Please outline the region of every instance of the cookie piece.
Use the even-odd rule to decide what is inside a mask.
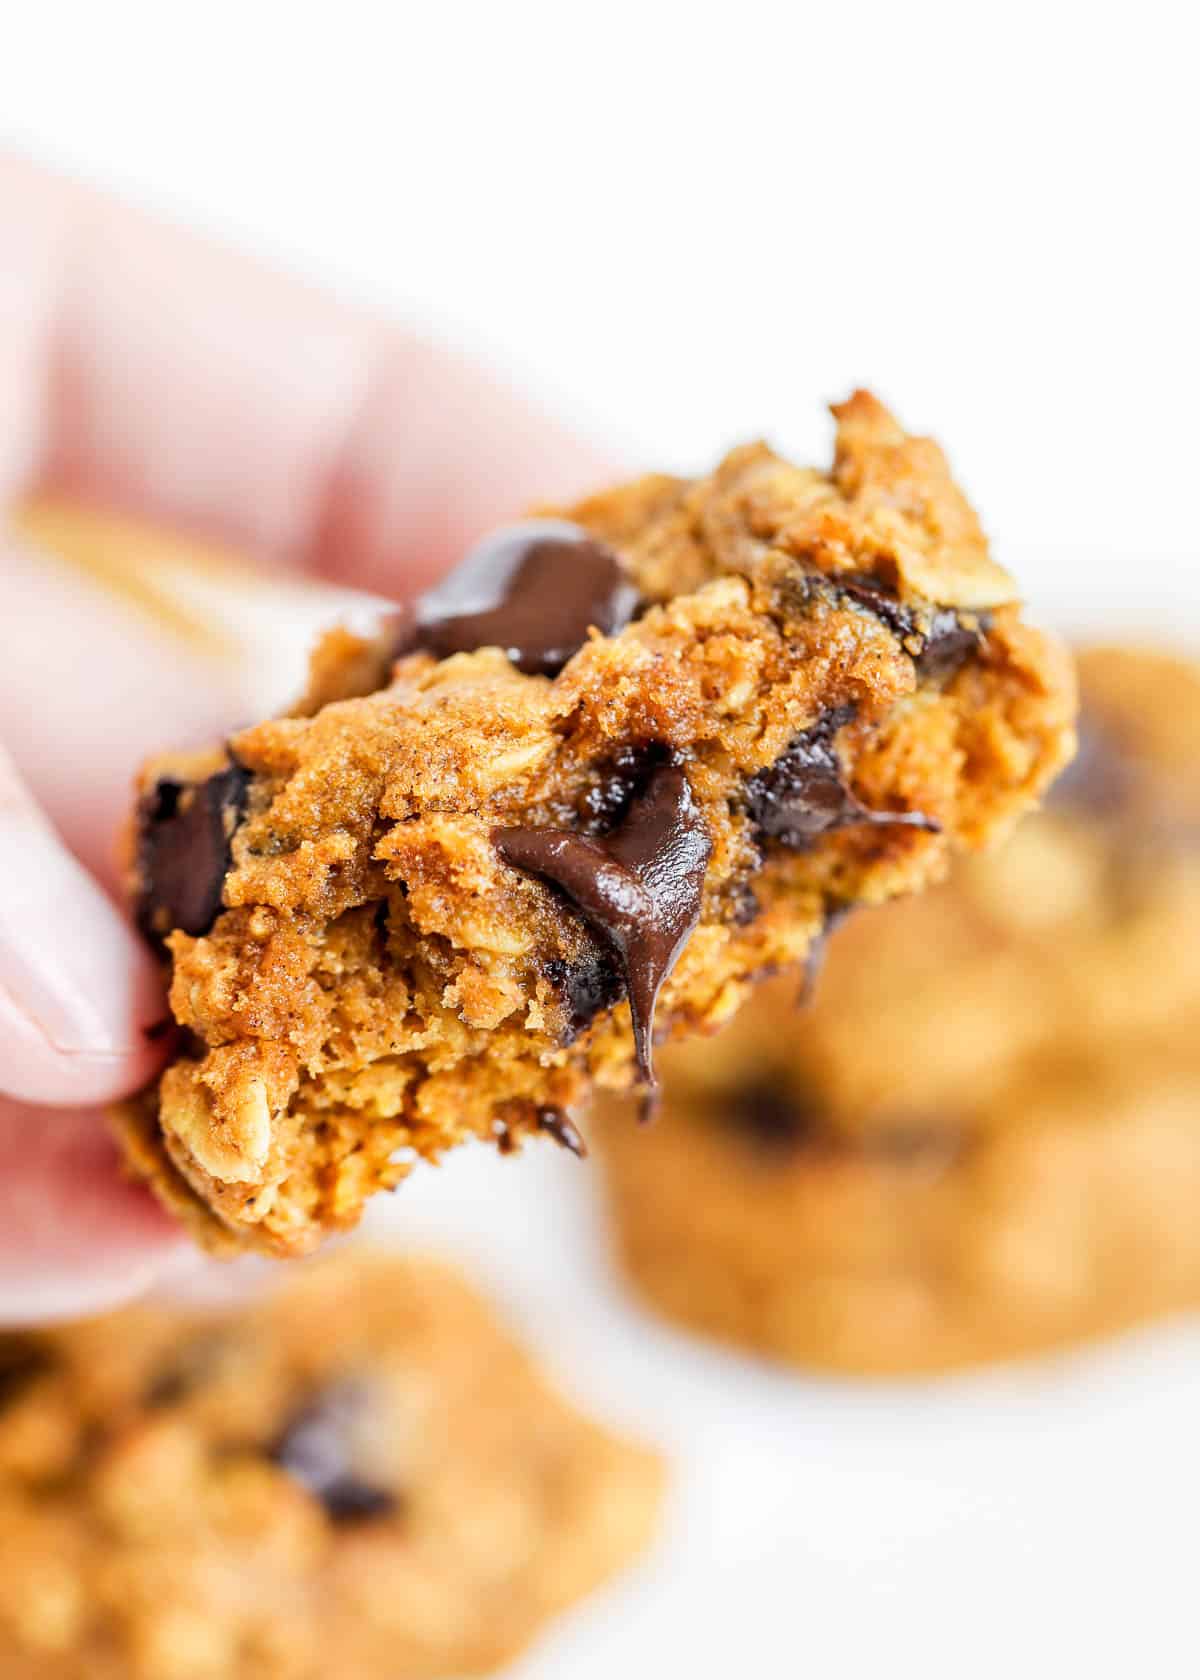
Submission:
[[[283,1291],[235,1312],[142,1307],[62,1330],[0,1338],[0,1666],[6,1680],[318,1680],[481,1675],[512,1659],[548,1620],[627,1563],[646,1544],[656,1520],[663,1480],[659,1459],[591,1422],[554,1392],[470,1288],[440,1265],[381,1255],[343,1257],[298,1271]]]
[[[1083,653],[1081,751],[1047,803],[998,853],[961,863],[950,886],[857,920],[835,941],[812,1008],[798,1010],[795,982],[773,983],[714,1042],[677,1047],[663,1057],[665,1094],[659,1124],[637,1137],[618,1105],[599,1117],[619,1253],[633,1283],[654,1306],[678,1321],[799,1365],[878,1374],[930,1371],[1033,1352],[1200,1303],[1200,1044],[1200,667],[1155,653],[1109,648]]]
[[[144,773],[139,809],[135,891],[140,919],[167,953],[180,1052],[157,1086],[118,1117],[130,1162],[210,1245],[298,1253],[357,1220],[365,1197],[469,1136],[518,1144],[591,1088],[651,1081],[654,1040],[727,1018],[755,975],[801,961],[846,907],[916,889],[943,872],[950,850],[990,841],[1034,801],[1072,751],[1073,675],[1058,643],[1026,625],[936,444],[908,437],[878,402],[861,392],[840,408],[832,471],[793,468],[760,444],[736,451],[707,479],[646,479],[488,539],[449,581],[369,642],[338,631],[318,650],[309,693],[297,714],[246,730],[209,756],[163,759]]]

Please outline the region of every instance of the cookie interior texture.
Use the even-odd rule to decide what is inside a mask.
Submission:
[[[658,1458],[584,1418],[548,1385],[475,1294],[456,1275],[432,1263],[379,1255],[325,1261],[297,1272],[283,1292],[240,1310],[193,1312],[147,1306],[57,1331],[0,1336],[0,1670],[10,1680],[362,1680],[371,1675],[452,1676],[489,1672],[512,1658],[549,1618],[598,1584],[645,1546],[655,1524],[664,1479]]]
[[[615,1089],[651,1075],[655,1041],[726,1020],[763,973],[802,962],[846,908],[917,889],[943,873],[952,850],[995,840],[1038,796],[1072,751],[1073,676],[1059,644],[1028,626],[936,444],[909,436],[874,399],[862,392],[840,407],[833,469],[795,468],[759,444],[735,451],[706,479],[644,478],[569,509],[555,619],[543,634],[483,589],[450,587],[371,641],[336,630],[316,652],[309,695],[296,714],[245,730],[211,754],[158,760],[143,774],[136,886],[142,922],[168,956],[179,1052],[157,1086],[116,1116],[129,1161],[212,1247],[299,1253],[357,1220],[366,1196],[471,1136],[514,1145],[547,1130],[596,1085]],[[162,811],[217,875],[179,895],[161,892]],[[507,548],[509,574],[528,579],[528,554]],[[462,652],[482,627],[504,645]]]
[[[1047,1348],[1200,1303],[1200,1046],[1200,666],[1163,653],[1101,646],[1081,654],[1080,753],[1039,813],[992,855],[959,863],[951,884],[854,922],[834,944],[814,1004],[798,1009],[795,981],[773,983],[714,1041],[674,1047],[664,1056],[664,1096],[658,1125],[636,1138],[619,1104],[600,1118],[618,1247],[634,1284],[669,1317],[800,1364],[881,1373],[945,1368]]]

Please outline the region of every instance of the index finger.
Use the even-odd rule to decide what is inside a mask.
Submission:
[[[0,223],[4,227],[5,273],[0,276],[0,494],[38,487],[123,507],[287,563],[389,593],[416,588],[450,563],[482,530],[540,500],[571,496],[610,470],[607,459],[496,379],[349,304],[19,160],[0,160]]]

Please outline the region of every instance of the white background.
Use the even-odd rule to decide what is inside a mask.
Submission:
[[[822,403],[868,381],[909,421],[946,439],[1004,558],[1033,595],[1068,619],[1188,635],[1200,621],[1197,557],[1197,60],[1185,6],[914,4],[521,4],[41,4],[7,12],[0,66],[0,136],[474,348],[635,462],[689,469],[756,432],[819,459],[829,445]],[[522,1671],[530,1677],[653,1674],[812,1676],[1197,1673],[1194,1543],[1200,1490],[1200,1330],[1157,1331],[1088,1357],[945,1385],[863,1389],[768,1374],[654,1328],[623,1303],[604,1265],[587,1169],[544,1150],[511,1164],[468,1156],[411,1186],[381,1217],[390,1229],[472,1254],[575,1392],[667,1445],[677,1471],[667,1535],[651,1566],[562,1626]]]

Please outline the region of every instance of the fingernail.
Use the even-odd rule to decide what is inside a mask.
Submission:
[[[64,1056],[125,1056],[146,1051],[142,1030],[163,1014],[150,960],[114,907],[41,821],[21,810],[0,812],[0,989],[9,1004],[6,1013],[29,1022],[53,1050]]]

